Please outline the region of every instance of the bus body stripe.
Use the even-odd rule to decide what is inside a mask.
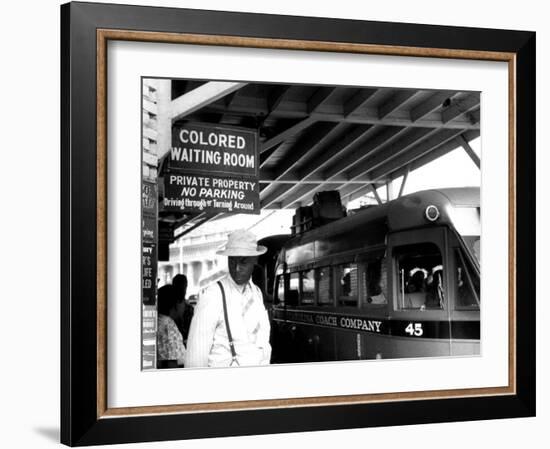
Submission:
[[[315,326],[349,331],[402,337],[439,339],[451,339],[480,340],[480,321],[454,321],[450,322],[446,320],[415,320],[387,319],[374,317],[350,315],[337,313],[316,312],[299,310],[280,310],[274,309],[273,314],[274,321]]]

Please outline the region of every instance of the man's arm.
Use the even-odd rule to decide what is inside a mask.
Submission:
[[[221,304],[221,294],[216,291],[220,288],[216,285],[207,289],[200,297],[198,302],[195,308],[194,315],[191,322],[187,344],[187,350],[185,360],[185,367],[208,367],[208,359],[214,338],[214,334],[219,321],[219,304]]]
[[[263,351],[263,358],[260,365],[265,365],[270,364],[271,354],[272,349],[269,342],[270,334],[270,325],[268,316],[267,311],[263,310],[263,316],[261,322],[261,326],[260,331],[258,337],[258,345]]]
[[[262,350],[263,354],[262,360],[260,362],[261,365],[265,365],[270,364],[271,354],[272,350],[271,346],[269,342],[271,329],[270,330],[270,325],[268,313],[263,304],[263,296],[261,291],[258,286],[254,286],[256,291],[256,299],[261,305],[262,310],[260,313],[260,330],[257,335],[256,346]]]

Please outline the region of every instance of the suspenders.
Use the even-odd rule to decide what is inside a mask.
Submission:
[[[224,317],[225,324],[229,342],[229,344],[232,356],[232,360],[230,366],[236,365],[239,366],[236,352],[234,346],[234,344],[230,328],[228,317],[226,299],[224,288],[220,280],[218,284],[221,290],[223,303]]]

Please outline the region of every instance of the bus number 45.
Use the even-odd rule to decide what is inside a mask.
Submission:
[[[412,336],[418,336],[418,337],[423,335],[423,332],[422,323],[409,323],[405,329],[406,333]]]

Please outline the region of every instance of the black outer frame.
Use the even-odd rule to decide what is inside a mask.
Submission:
[[[87,3],[69,3],[61,6],[61,347],[61,442],[72,446],[338,429],[535,416],[535,71],[535,33],[531,32],[318,18]],[[295,408],[107,418],[98,419],[97,412],[96,250],[97,246],[96,145],[96,32],[97,28],[221,35],[417,47],[509,52],[516,53],[516,177],[517,181],[516,212],[516,296],[516,348],[517,395],[408,401],[365,404],[299,407]]]

